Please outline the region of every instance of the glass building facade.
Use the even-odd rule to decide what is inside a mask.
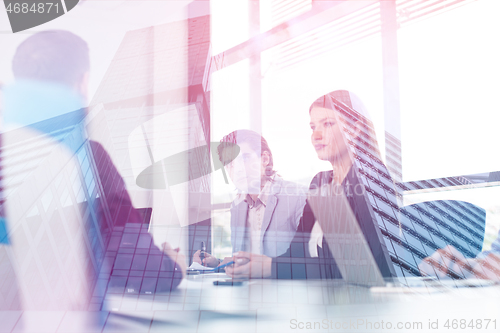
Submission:
[[[361,122],[367,125],[356,141],[348,140],[355,157],[354,165],[364,186],[366,198],[371,209],[372,219],[378,225],[382,238],[391,260],[394,265],[395,274],[403,280],[407,277],[420,276],[418,266],[423,259],[432,255],[435,251],[448,245],[452,245],[467,257],[475,257],[482,249],[484,236],[486,211],[468,202],[448,200],[443,200],[419,203],[404,207],[400,207],[397,200],[404,192],[426,187],[426,181],[419,181],[407,183],[395,183],[388,170],[379,158],[380,154],[377,147],[375,133],[371,122],[365,117],[344,104],[337,102],[336,108],[340,110],[346,125],[346,135],[349,139],[357,128],[356,123]],[[451,183],[465,185],[466,179],[457,177],[453,179],[442,179],[443,185]],[[466,272],[450,272],[449,278],[464,278]],[[358,221],[362,223],[363,217],[358,217]],[[438,180],[431,180],[439,185]],[[346,97],[339,96],[343,101]],[[365,234],[367,238],[373,237]]]

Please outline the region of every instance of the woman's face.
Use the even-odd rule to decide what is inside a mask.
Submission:
[[[310,114],[310,126],[312,130],[311,141],[319,159],[329,161],[333,164],[337,160],[342,160],[345,158],[349,158],[349,150],[345,142],[342,121],[338,115],[337,111],[321,107],[312,107]]]

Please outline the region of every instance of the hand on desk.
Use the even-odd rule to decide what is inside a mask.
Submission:
[[[456,273],[464,272],[467,277],[500,281],[500,256],[491,252],[486,258],[475,258],[477,259],[465,258],[457,249],[450,245],[449,245],[444,248],[438,250],[429,257],[423,259],[419,266],[419,270],[423,276],[437,274],[438,277],[444,277],[453,270]]]
[[[193,262],[196,262],[204,266],[209,267],[215,267],[219,265],[219,260],[214,256],[206,252],[202,252],[204,253],[204,257],[203,262],[200,258],[201,250],[197,250],[193,255]]]
[[[231,259],[235,261],[235,264],[231,266],[227,266],[225,269],[226,274],[232,278],[243,278],[247,279],[252,278],[266,278],[271,276],[272,258],[268,257],[264,255],[259,255],[248,253],[249,252],[239,251],[241,252],[234,253]]]
[[[231,261],[233,261],[233,257],[225,257],[223,261],[219,263],[221,264],[217,265],[219,266],[223,265]]]
[[[166,242],[162,244],[162,248],[163,252],[176,262],[177,266],[181,269],[183,277],[185,276],[187,267],[185,257],[183,254],[179,253],[179,248],[173,249],[172,250],[171,246],[167,243]]]

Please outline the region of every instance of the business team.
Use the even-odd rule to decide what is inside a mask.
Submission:
[[[390,177],[382,162],[368,112],[359,98],[350,91],[338,90],[322,96],[313,102],[309,109],[312,145],[319,159],[330,162],[333,170],[320,173],[313,178],[309,190],[283,179],[274,169],[273,156],[267,141],[258,133],[245,129],[236,130],[223,137],[218,148],[218,155],[238,192],[231,205],[231,241],[233,256],[220,260],[207,252],[203,253],[204,259],[200,259],[201,250],[195,253],[192,260],[207,266],[214,267],[232,261],[236,263],[225,268],[226,274],[234,278],[342,278],[323,234],[321,225],[327,223],[336,224],[335,220],[317,222],[321,213],[316,206],[311,192],[324,187],[337,187],[347,194],[348,201],[382,274],[386,276],[394,275],[393,268],[388,265],[384,241],[364,191],[357,193],[356,189],[370,188],[373,177],[373,169],[368,165],[361,169],[354,166],[360,154],[369,155],[388,182],[386,202],[397,210],[397,193],[392,187]],[[63,31],[48,31],[34,34],[19,46],[13,61],[13,71],[17,82],[5,90],[3,116],[4,124],[27,128],[24,139],[34,138],[40,135],[52,136],[33,124],[71,111],[82,110],[83,117],[88,85],[89,59],[87,44],[76,35]],[[112,214],[107,216],[98,204],[96,213],[103,222],[112,215],[111,228],[131,223],[138,223],[141,219],[133,206],[122,179],[105,150],[97,142],[90,142],[82,130],[81,140],[90,144],[90,157],[97,161],[93,176],[103,184],[103,197],[100,202]],[[419,267],[423,275],[446,275],[450,269],[458,266],[468,271],[470,277],[500,280],[500,236],[494,243],[491,251],[481,253],[475,258],[466,258],[450,245],[422,261]],[[186,270],[185,257],[165,243],[161,250],[153,246],[150,255],[161,257],[160,271],[170,272],[167,279],[158,280],[157,291],[172,290],[178,286]],[[69,161],[83,170],[82,161],[71,157],[77,150],[62,146],[60,161]],[[13,208],[7,210],[7,226],[19,223],[25,216],[9,215]],[[234,155],[235,143],[240,152],[236,158],[230,158]],[[40,105],[45,113],[40,115]],[[86,217],[76,216],[80,221]],[[8,196],[5,207],[9,207]],[[66,56],[73,51],[74,56]]]

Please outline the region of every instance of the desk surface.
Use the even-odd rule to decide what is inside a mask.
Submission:
[[[441,332],[498,331],[500,327],[500,287],[450,289],[444,292],[419,290],[415,293],[392,292],[374,293],[369,288],[347,285],[341,280],[306,281],[296,280],[254,280],[246,282],[241,286],[213,286],[215,278],[226,278],[225,274],[196,275],[190,276],[182,282],[178,290],[168,294],[144,295],[126,295],[110,294],[106,295],[108,310],[97,313],[61,311],[40,312],[22,311],[0,312],[0,332],[167,332],[291,332],[388,332],[387,324],[392,326],[391,332]],[[95,318],[98,313],[102,318],[100,325],[89,327],[89,318]],[[467,327],[472,319],[476,323],[481,320],[481,329]],[[465,329],[460,329],[460,320],[466,320]],[[440,329],[429,328],[436,323]],[[448,319],[449,328],[444,327]],[[456,329],[452,329],[455,319]],[[488,319],[489,327],[485,328]]]

